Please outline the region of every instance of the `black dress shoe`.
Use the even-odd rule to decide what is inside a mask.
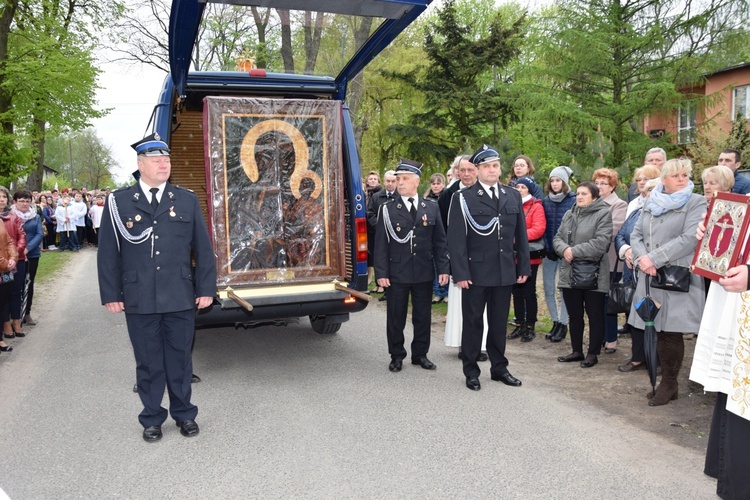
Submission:
[[[580,353],[574,352],[566,356],[561,356],[557,358],[558,362],[571,362],[582,361],[586,358]]]
[[[478,377],[467,377],[466,380],[466,387],[474,391],[478,391],[482,388],[481,387]]]
[[[402,360],[400,359],[392,359],[391,363],[389,365],[389,370],[392,372],[398,372],[402,370]]]
[[[515,329],[509,334],[507,335],[507,339],[513,340],[522,336],[525,330],[525,329],[524,325],[517,325]]]
[[[23,338],[27,335],[23,332],[14,332],[15,337]]]
[[[434,370],[436,369],[436,365],[429,360],[426,356],[422,356],[422,357],[416,359],[412,359],[411,363],[414,365],[418,365],[427,370]]]
[[[521,381],[517,379],[508,372],[497,375],[492,375],[491,378],[494,381],[500,381],[506,385],[511,386],[518,387],[522,385]]]
[[[162,437],[162,433],[161,426],[156,425],[154,426],[150,426],[145,428],[143,432],[143,439],[148,442],[154,442],[159,441]]]
[[[585,360],[580,363],[581,367],[584,368],[589,368],[594,366],[598,363],[598,359],[596,355],[591,355],[591,354],[586,356]]]
[[[377,300],[380,301],[386,301],[388,296],[384,295],[382,296]]]
[[[201,378],[195,374],[192,374],[191,379],[191,383],[197,383],[201,382]]]
[[[553,335],[550,339],[551,342],[556,343],[560,342],[564,339],[565,339],[568,329],[568,325],[563,324],[559,324],[557,332]]]
[[[7,346],[0,346],[0,351],[3,352],[9,352],[13,350],[13,347],[11,346],[5,345]]]
[[[477,357],[476,361],[479,362],[483,362],[488,360],[488,356],[487,353],[483,352],[480,352],[480,353]]]
[[[199,427],[197,423],[193,420],[187,420],[180,422],[176,422],[176,425],[180,428],[180,432],[183,436],[188,437],[193,437],[199,434]]]

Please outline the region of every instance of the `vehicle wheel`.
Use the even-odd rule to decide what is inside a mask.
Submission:
[[[333,334],[339,331],[341,327],[342,323],[330,323],[326,324],[325,320],[325,316],[319,316],[311,315],[310,318],[311,325],[313,329],[316,333],[323,334]]]

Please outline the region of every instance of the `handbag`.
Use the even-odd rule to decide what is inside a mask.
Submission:
[[[599,261],[587,260],[579,260],[573,259],[571,263],[571,288],[575,289],[588,290],[596,289],[598,285],[599,265]],[[573,244],[572,230],[568,231],[568,243],[572,248]],[[577,225],[573,219],[573,227],[577,230]]]
[[[534,259],[535,258],[543,258],[546,254],[546,246],[543,237],[536,240],[529,241],[528,247],[529,245],[530,258]]]
[[[608,293],[607,314],[614,315],[622,313],[626,314],[630,312],[631,307],[636,288],[636,282],[632,281],[628,283],[614,283],[612,279]],[[636,274],[634,272],[633,277],[635,278]],[[618,263],[621,261],[618,257]],[[613,278],[616,273],[613,273]]]
[[[688,292],[690,283],[690,271],[688,267],[667,265],[657,270],[656,276],[651,279],[651,287],[678,292]]]
[[[599,268],[599,262],[590,260],[574,260],[571,263],[571,288],[576,289],[589,290],[596,289],[598,284]]]

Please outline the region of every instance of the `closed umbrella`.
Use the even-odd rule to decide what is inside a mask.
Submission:
[[[651,277],[646,274],[645,285],[646,295],[636,303],[635,308],[637,313],[643,320],[645,324],[644,329],[644,348],[648,373],[653,390],[655,391],[658,359],[657,354],[657,334],[654,323],[654,320],[660,309],[660,304],[653,299],[650,294],[650,283]]]

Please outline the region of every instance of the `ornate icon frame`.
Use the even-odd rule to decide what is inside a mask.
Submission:
[[[746,244],[748,228],[750,224],[750,196],[730,193],[716,193],[709,203],[707,213],[704,222],[706,229],[704,237],[696,248],[691,265],[691,272],[715,281],[725,276],[727,270],[731,268],[746,262],[748,249]],[[723,241],[726,229],[732,228],[729,242]],[[726,226],[726,222],[720,222],[721,219],[729,219],[734,223],[730,226]],[[719,245],[726,248],[719,254],[715,254],[720,250]],[[711,236],[717,234],[716,239]],[[713,252],[711,247],[713,243]]]

